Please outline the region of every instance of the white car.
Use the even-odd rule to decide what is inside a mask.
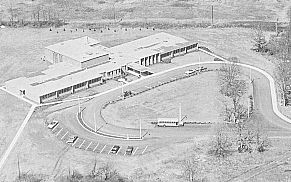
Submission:
[[[66,143],[68,144],[72,144],[75,143],[75,142],[78,138],[78,136],[73,136],[69,138]]]
[[[58,121],[54,120],[46,126],[50,129],[56,128],[55,127],[60,123]]]
[[[194,71],[196,70],[189,69],[191,70],[186,71],[185,73],[186,75],[190,75],[196,72]]]

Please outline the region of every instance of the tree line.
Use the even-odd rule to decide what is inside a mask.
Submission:
[[[274,74],[276,83],[279,89],[280,94],[281,98],[281,103],[285,106],[290,105],[291,101],[291,84],[290,80],[291,76],[291,62],[290,64],[291,58],[291,7],[288,12],[289,18],[289,22],[288,26],[284,31],[280,32],[276,32],[276,34],[271,36],[267,41],[261,26],[259,26],[257,30],[255,30],[254,42],[254,46],[253,50],[261,53],[270,55],[274,58],[275,68]]]
[[[58,27],[63,25],[66,23],[64,18],[58,11],[51,7],[39,5],[33,7],[31,11],[28,12],[24,7],[15,7],[13,3],[11,2],[7,10],[7,11],[6,15],[4,10],[0,11],[0,24],[8,26],[17,27],[24,26],[45,27],[54,26]]]

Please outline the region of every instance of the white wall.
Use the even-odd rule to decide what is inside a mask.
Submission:
[[[87,68],[95,65],[98,65],[105,62],[109,61],[109,55],[105,55],[103,56],[102,56],[92,59],[86,61],[81,63],[81,67],[83,68]]]

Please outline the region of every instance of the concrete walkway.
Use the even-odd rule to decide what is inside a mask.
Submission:
[[[5,152],[2,156],[0,162],[0,172],[5,163],[9,155],[17,142],[27,123],[32,115],[34,111],[37,106],[38,105],[33,104],[29,111],[20,127],[17,132],[9,146],[6,150]]]

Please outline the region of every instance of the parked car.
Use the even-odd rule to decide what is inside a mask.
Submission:
[[[56,127],[59,123],[58,121],[54,120],[52,122],[47,125],[48,129],[52,129]]]
[[[119,151],[120,147],[121,146],[114,145],[110,152],[111,154],[115,154]]]
[[[67,141],[66,143],[68,144],[72,144],[75,143],[78,138],[78,136],[71,136]]]
[[[189,69],[191,70],[186,71],[185,74],[185,75],[189,76],[187,75],[191,75],[195,73],[195,70]]]
[[[133,149],[133,146],[128,146],[126,150],[126,155],[132,155],[133,151],[134,147]]]

